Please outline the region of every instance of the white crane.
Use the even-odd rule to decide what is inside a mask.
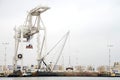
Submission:
[[[13,61],[14,69],[15,72],[17,67],[17,62],[18,60],[24,60],[22,59],[23,53],[23,51],[21,51],[21,54],[18,54],[19,45],[20,41],[21,43],[30,41],[32,38],[34,34],[38,34],[37,37],[37,49],[38,47],[37,51],[38,55],[38,60],[37,58],[38,62],[39,68],[41,64],[40,65],[41,60],[40,62],[41,58],[41,46],[43,45],[42,43],[40,47],[40,30],[43,30],[44,32],[44,39],[43,37],[44,41],[46,38],[45,34],[46,36],[46,30],[44,25],[43,28],[40,24],[41,18],[40,16],[41,14],[42,13],[49,9],[49,7],[42,6],[38,6],[38,7],[33,8],[35,9],[30,10],[28,14],[25,22],[24,25],[19,26],[19,28],[15,28],[15,53]],[[33,17],[37,18],[34,20],[34,25],[33,22]],[[21,65],[22,65],[22,61],[21,61]],[[31,46],[30,44],[29,47]]]

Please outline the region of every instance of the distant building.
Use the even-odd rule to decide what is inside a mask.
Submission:
[[[115,73],[120,73],[120,62],[114,62],[114,64],[112,68],[112,72]]]
[[[4,66],[0,65],[0,73],[4,72],[3,71],[3,67]]]
[[[86,69],[87,72],[94,72],[95,70],[95,68],[93,66],[89,65],[88,65]]]
[[[53,71],[64,71],[64,67],[61,65],[54,65]]]
[[[104,65],[100,66],[97,68],[97,70],[100,74],[101,73],[108,71],[107,70],[106,66],[102,66]]]
[[[78,65],[80,66],[75,66],[75,71],[80,72],[84,72],[86,67],[84,66]]]
[[[98,67],[97,70],[97,71],[101,73],[106,72],[111,72],[112,74],[112,66],[108,66],[102,65]]]

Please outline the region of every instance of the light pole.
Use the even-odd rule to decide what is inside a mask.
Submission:
[[[109,75],[110,77],[110,73],[111,65],[111,47],[113,47],[113,45],[108,45],[109,51]]]
[[[4,57],[5,55],[4,59],[5,71],[5,77],[6,75],[6,69],[7,71],[6,66],[6,49],[7,49],[6,45],[10,44],[6,42],[1,44],[4,45],[5,48]]]

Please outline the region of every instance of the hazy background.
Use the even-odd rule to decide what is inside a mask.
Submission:
[[[70,33],[66,45],[62,54],[63,54],[63,58],[64,64],[67,65],[69,64],[69,56],[71,60],[71,65],[78,65],[76,64],[83,65],[91,65],[95,66],[104,65],[108,65],[108,58],[109,60],[108,54],[109,56],[108,49],[108,45],[113,45],[113,47],[111,47],[111,63],[120,61],[120,9],[120,0],[0,0],[0,43],[7,42],[9,42],[9,45],[7,47],[7,64],[12,64],[13,57],[14,53],[14,37],[13,39],[14,33],[14,27],[23,24],[27,15],[27,11],[28,11],[35,7],[39,5],[45,5],[50,7],[50,9],[44,13],[42,15],[42,19],[47,29],[47,44],[50,46],[47,46],[48,49],[52,47],[69,29]],[[25,57],[24,64],[36,64],[36,58],[35,51],[32,52],[32,50],[26,50],[31,53],[25,53]],[[4,64],[4,47],[1,43],[0,46],[0,64]],[[32,39],[31,43],[35,43],[37,41],[33,40]],[[60,60],[58,64],[63,64]]]

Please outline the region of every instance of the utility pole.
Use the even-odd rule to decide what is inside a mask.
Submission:
[[[6,42],[4,43],[0,43],[3,45],[4,45],[5,50],[4,55],[4,61],[5,69],[5,73],[4,73],[6,77],[6,69],[7,71],[6,64],[6,60],[7,62],[6,58],[6,54],[7,46],[6,45],[10,44]]]
[[[109,76],[110,76],[111,64],[111,47],[113,47],[113,45],[108,45],[109,51]]]

